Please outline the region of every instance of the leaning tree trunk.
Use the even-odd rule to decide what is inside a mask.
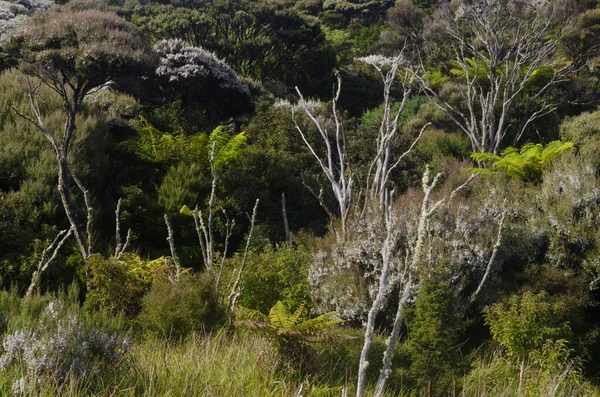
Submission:
[[[90,258],[90,250],[87,237],[81,222],[75,210],[75,206],[67,182],[67,176],[70,170],[68,162],[65,154],[58,152],[57,154],[58,166],[58,189],[65,212],[74,233],[84,261]]]

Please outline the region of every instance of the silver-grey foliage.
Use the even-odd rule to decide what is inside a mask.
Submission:
[[[22,376],[12,386],[14,394],[21,394],[31,392],[38,386],[46,382],[61,382],[71,375],[84,376],[95,375],[103,365],[117,365],[132,346],[127,339],[117,334],[105,332],[87,324],[74,312],[59,301],[51,301],[42,312],[38,322],[33,326],[18,329],[6,334],[2,340],[2,349],[3,353],[0,357],[0,372],[8,370],[13,364],[20,367]]]
[[[2,0],[0,3],[0,37],[7,30],[17,24],[22,19],[36,11],[41,10],[46,10],[53,6],[55,2],[48,0],[36,0],[32,1],[28,0],[21,0],[17,1],[11,0]]]
[[[202,48],[189,46],[181,39],[172,39],[159,41],[154,47],[154,51],[160,56],[159,65],[156,71],[157,76],[166,77],[171,82],[182,81],[192,78],[205,77],[215,79],[219,82],[219,86],[222,88],[236,91],[246,95],[250,95],[248,87],[245,83],[241,82],[235,71],[213,53]]]

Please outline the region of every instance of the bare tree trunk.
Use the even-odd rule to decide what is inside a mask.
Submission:
[[[323,173],[327,178],[331,186],[332,192],[338,204],[342,233],[342,239],[345,239],[346,229],[354,179],[348,160],[346,149],[346,137],[338,114],[337,105],[341,89],[341,78],[338,73],[337,78],[338,83],[336,93],[332,102],[332,113],[335,123],[335,137],[330,137],[329,133],[319,120],[313,115],[299,89],[296,86],[296,90],[300,99],[299,103],[302,107],[305,113],[311,120],[319,132],[322,142],[325,147],[325,153],[322,157],[315,148],[309,141],[307,137],[295,118],[294,111],[292,107],[292,118],[295,126],[305,144],[320,166]],[[324,204],[321,194],[318,194],[319,201],[328,214],[332,214]],[[334,145],[329,141],[334,138]]]
[[[282,199],[281,197],[282,206],[282,210],[284,226],[285,235],[285,239],[288,246],[291,247],[293,243],[292,239],[292,235],[289,228],[286,205],[285,193],[282,193]]]
[[[391,366],[396,345],[399,338],[401,328],[403,324],[403,312],[406,305],[414,296],[415,292],[413,282],[413,278],[409,273],[409,277],[405,284],[404,289],[398,303],[398,308],[395,317],[392,331],[389,337],[383,359],[383,364],[375,389],[374,396],[378,397],[383,395],[385,388],[386,382],[391,372]]]
[[[519,380],[517,394],[517,396],[521,396],[522,394],[522,386],[524,374],[525,366],[525,358],[524,356],[520,363]]]
[[[387,380],[391,371],[391,366],[397,342],[399,338],[401,328],[403,324],[403,311],[406,305],[414,296],[418,287],[418,268],[421,262],[423,253],[425,238],[427,231],[427,222],[431,217],[445,201],[444,199],[438,201],[434,204],[430,205],[431,194],[433,190],[437,185],[442,175],[440,172],[431,181],[430,176],[430,169],[428,165],[422,179],[422,187],[424,194],[417,232],[417,237],[413,251],[412,258],[406,269],[407,278],[404,283],[404,289],[398,303],[398,307],[394,322],[393,328],[388,340],[383,360],[383,364],[375,390],[375,397],[379,397],[383,394]]]
[[[392,210],[388,199],[387,204],[384,208],[384,212],[386,227],[386,238],[381,249],[382,263],[381,275],[380,275],[377,295],[368,313],[365,327],[364,340],[359,361],[359,366],[358,375],[356,396],[361,397],[364,395],[366,386],[366,372],[369,365],[368,356],[371,350],[375,320],[378,314],[381,310],[386,300],[389,283],[391,250],[394,243],[392,234],[393,230]]]
[[[115,249],[115,253],[114,255],[116,259],[121,259],[122,255],[127,249],[131,241],[132,231],[129,227],[126,237],[126,240],[124,244],[121,243],[120,228],[120,211],[122,200],[123,199],[119,198],[115,212],[116,223],[115,230],[115,241],[116,245]]]
[[[92,238],[92,209],[90,203],[88,191],[83,186],[73,173],[68,162],[68,154],[75,130],[75,124],[79,105],[85,96],[80,90],[74,89],[73,97],[69,98],[65,91],[56,90],[61,96],[63,100],[63,109],[66,115],[66,119],[63,131],[62,140],[57,141],[54,137],[46,128],[38,100],[38,92],[42,84],[41,82],[34,87],[28,84],[28,96],[35,119],[23,114],[13,106],[12,108],[15,113],[35,126],[51,144],[55,152],[58,164],[58,188],[63,206],[84,260],[88,260],[91,254]],[[87,212],[87,227],[84,229],[77,213],[67,181],[68,175],[72,176],[83,194]]]
[[[91,254],[87,236],[75,210],[75,206],[72,199],[70,190],[67,183],[66,176],[70,173],[67,158],[62,153],[57,154],[58,166],[58,188],[66,215],[70,223],[84,260],[88,260]]]
[[[206,223],[202,212],[197,205],[192,213],[194,218],[195,228],[201,249],[204,263],[207,270],[211,269],[214,264],[214,233],[213,235],[214,202],[216,194],[217,176],[215,165],[215,158],[217,142],[214,142],[211,148],[210,157],[210,163],[212,179],[208,207],[208,215]]]
[[[224,248],[221,260],[218,276],[217,276],[215,289],[217,296],[220,296],[220,284],[224,267],[225,265],[225,261],[227,256],[229,244],[229,240],[232,234],[232,231],[235,226],[235,220],[230,221],[226,214],[225,210],[223,210],[226,220],[226,233],[225,237]]]
[[[168,277],[172,284],[176,283],[180,281],[181,269],[180,262],[178,257],[176,253],[173,230],[167,214],[165,212],[164,219],[168,233],[167,241],[168,241],[174,265],[175,265],[175,271],[173,272],[172,268],[168,262],[167,258],[165,258],[165,266],[167,267]]]

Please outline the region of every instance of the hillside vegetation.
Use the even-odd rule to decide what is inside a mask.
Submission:
[[[163,0],[8,0],[0,2],[0,395],[51,396],[600,396],[600,48],[600,3],[594,0]]]

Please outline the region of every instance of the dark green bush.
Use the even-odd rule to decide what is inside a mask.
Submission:
[[[224,320],[224,312],[219,304],[215,288],[215,281],[210,273],[203,273],[199,274],[183,274],[178,282],[171,283],[165,275],[159,274],[155,277],[150,290],[143,300],[143,309],[139,317],[139,321],[143,329],[150,334],[156,334],[173,340],[181,338],[193,331],[209,331],[217,327]]]
[[[271,307],[279,300],[292,310],[296,309],[304,302],[308,303],[310,299],[309,294],[309,285],[307,279],[307,269],[311,262],[310,256],[304,247],[293,248],[283,247],[276,249],[269,247],[262,252],[250,255],[247,260],[246,268],[242,280],[241,295],[239,301],[241,306],[257,310],[263,313],[268,313]],[[235,263],[241,258],[234,258]]]

